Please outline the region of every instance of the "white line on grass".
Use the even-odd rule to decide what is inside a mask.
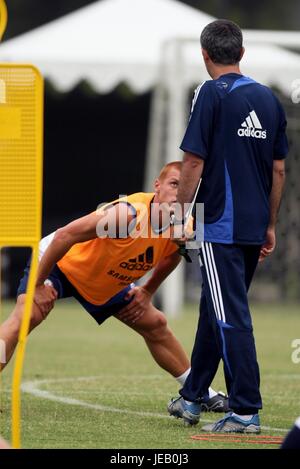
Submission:
[[[56,395],[48,391],[42,390],[37,387],[41,384],[48,384],[59,381],[60,382],[64,381],[62,378],[58,380],[39,380],[26,382],[22,384],[21,388],[23,392],[28,393],[34,396],[70,405],[74,405],[93,409],[102,411],[120,413],[135,415],[145,417],[168,418],[168,416],[163,414],[148,412],[134,411],[125,409],[121,409],[97,404],[91,404],[80,400]],[[72,379],[69,378],[65,380],[69,381]],[[73,381],[77,381],[77,378],[74,378]],[[88,380],[88,378],[84,378],[84,380]]]
[[[141,416],[142,417],[152,417],[165,419],[169,419],[171,417],[162,413],[135,411],[126,409],[122,409],[96,404],[92,404],[76,399],[56,395],[51,392],[45,390],[39,389],[40,385],[60,382],[77,381],[89,381],[99,379],[99,376],[92,376],[90,377],[77,377],[71,378],[49,379],[37,380],[25,382],[21,385],[22,392],[27,393],[40,398],[62,403],[63,404],[79,406],[101,411],[118,413]],[[261,426],[262,430],[281,432],[287,433],[288,429],[270,427],[268,426]],[[214,420],[202,419],[201,417],[201,422],[205,423],[208,422],[210,423]],[[138,376],[141,380],[141,375]]]

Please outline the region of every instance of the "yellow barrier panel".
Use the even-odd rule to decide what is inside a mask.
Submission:
[[[13,377],[12,394],[12,443],[14,448],[20,448],[20,388],[26,343],[28,333],[36,279],[38,262],[38,246],[41,235],[42,191],[42,150],[43,128],[43,80],[38,70],[31,65],[11,64],[0,64],[0,248],[6,246],[24,246],[32,248],[32,259],[24,313],[20,332]]]

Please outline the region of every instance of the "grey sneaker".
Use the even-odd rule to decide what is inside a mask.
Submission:
[[[230,412],[228,400],[229,402],[228,396],[221,392],[218,392],[218,394],[211,398],[205,401],[202,401],[200,405],[201,407],[201,412],[210,412],[225,413]]]
[[[194,425],[198,423],[200,418],[200,404],[194,403],[189,404],[185,402],[182,396],[171,400],[169,403],[167,408],[170,415],[179,418],[183,419],[185,425]]]
[[[201,430],[206,432],[221,433],[247,433],[258,434],[261,430],[259,416],[258,414],[253,415],[253,416],[250,420],[246,421],[233,414],[233,412],[228,412],[223,419],[221,419],[214,423],[203,426]]]

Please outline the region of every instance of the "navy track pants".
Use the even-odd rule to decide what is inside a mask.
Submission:
[[[186,400],[197,401],[206,395],[208,388],[214,377],[221,358],[223,361],[225,378],[229,399],[229,408],[242,415],[254,414],[263,407],[259,390],[260,380],[252,324],[247,295],[257,265],[261,246],[255,245],[222,244],[203,242],[199,254],[203,283],[200,305],[200,316],[191,361],[191,371],[180,393]]]

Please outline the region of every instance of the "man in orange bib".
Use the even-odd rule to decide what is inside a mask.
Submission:
[[[45,319],[53,307],[56,300],[73,296],[99,324],[113,316],[130,327],[142,336],[156,362],[173,376],[182,386],[190,371],[188,358],[182,347],[168,327],[165,315],[154,306],[151,301],[152,296],[163,281],[176,267],[181,259],[177,245],[170,240],[170,213],[176,200],[181,167],[181,162],[171,162],[164,167],[155,182],[154,193],[138,193],[123,197],[101,207],[96,211],[72,222],[44,238],[40,241],[40,261],[30,325],[30,332]],[[29,264],[25,270],[18,289],[17,303],[12,313],[0,328],[0,336],[6,346],[6,362],[10,360],[16,346],[24,307],[29,270]],[[227,411],[227,398],[221,393],[217,393],[210,388],[204,410]],[[134,282],[153,269],[152,274],[143,286],[136,286]],[[164,218],[167,222],[164,227]]]

